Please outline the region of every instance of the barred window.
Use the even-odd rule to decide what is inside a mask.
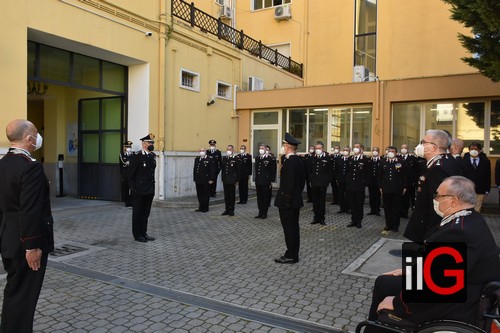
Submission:
[[[199,91],[200,89],[199,84],[200,80],[199,77],[199,73],[194,72],[183,69],[181,69],[180,80],[180,87],[183,88],[195,91]]]
[[[217,97],[225,99],[231,99],[231,85],[227,83],[219,81],[217,81]]]

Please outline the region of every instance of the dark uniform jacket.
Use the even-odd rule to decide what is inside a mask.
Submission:
[[[137,152],[132,156],[131,161],[129,172],[129,188],[136,193],[140,195],[145,195],[154,194],[155,188],[155,182],[156,154],[142,150]]]
[[[336,168],[338,163],[337,160],[342,157],[342,155],[337,153],[338,154],[330,154],[330,157],[332,161],[331,165],[332,167],[332,181],[336,181],[337,173],[337,172]]]
[[[0,208],[0,251],[3,258],[25,258],[25,250],[39,248],[46,254],[54,250],[53,227],[53,219],[51,213],[49,190],[49,184],[42,165],[27,154],[20,153],[20,150],[10,148],[7,154],[0,161]]]
[[[382,160],[382,158],[378,156],[376,157],[368,158],[367,184],[369,186],[379,186],[380,168]]]
[[[195,158],[193,170],[193,179],[196,184],[208,184],[209,181],[215,181],[216,175],[216,168],[213,157],[207,156],[201,157],[199,156]]]
[[[221,150],[215,149],[213,153],[210,149],[207,149],[206,151],[206,155],[212,157],[214,160],[215,165],[217,174],[219,173],[222,167],[222,155],[220,151]]]
[[[240,164],[241,164],[239,156],[234,154],[230,157],[226,156],[222,157],[222,180],[223,184],[234,184],[238,182],[241,174],[240,169]]]
[[[418,157],[414,155],[407,154],[405,155],[399,155],[396,157],[400,158],[403,163],[405,163],[408,183],[408,186],[417,184],[420,173],[420,167],[418,159]]]
[[[347,170],[346,179],[346,191],[364,191],[366,184],[368,172],[368,158],[364,155],[360,154],[357,159],[354,155],[349,157],[349,166]]]
[[[128,170],[130,165],[130,161],[133,154],[132,152],[130,153],[121,152],[119,156],[120,162],[120,174],[123,180],[128,182]]]
[[[246,154],[241,154],[239,155],[240,165],[240,174],[241,178],[245,178],[252,175],[252,155],[245,153]]]
[[[347,156],[342,156],[335,160],[336,164],[335,169],[336,176],[335,174],[335,177],[338,183],[345,183],[346,181],[347,173],[349,166],[350,162],[350,158]]]
[[[259,186],[262,185],[269,185],[276,180],[277,166],[276,158],[270,155],[266,154],[267,155],[257,156],[255,159],[255,185]]]
[[[277,207],[287,209],[298,209],[303,207],[302,193],[305,183],[305,172],[303,159],[296,155],[290,155],[289,157],[285,157],[281,168],[280,179],[280,184],[274,204]]]
[[[434,212],[433,207],[433,197],[438,187],[445,178],[455,175],[460,175],[460,169],[457,160],[448,154],[441,154],[431,162],[424,173],[420,176],[417,188],[415,207],[410,218],[404,234],[405,237],[415,242],[422,242],[425,234],[429,229],[437,224],[441,221],[441,217]]]
[[[459,217],[442,226],[435,226],[425,237],[425,242],[464,242],[467,247],[466,264],[467,268],[466,277],[467,301],[463,303],[404,303],[401,297],[395,297],[394,304],[396,313],[406,317],[414,323],[418,323],[438,319],[443,319],[463,321],[471,324],[475,324],[478,302],[482,288],[490,281],[500,281],[500,265],[498,248],[489,228],[481,215],[476,212],[472,211],[470,215]]]
[[[309,182],[309,177],[311,166],[310,164],[311,160],[315,155],[315,154],[308,153],[301,156],[300,156],[302,159],[304,163],[305,173],[305,177]]]
[[[398,193],[403,194],[403,189],[407,188],[408,176],[407,170],[407,166],[400,158],[396,157],[392,161],[388,159],[384,159],[381,163],[379,173],[379,181],[380,187],[384,193],[390,194],[391,193]]]
[[[331,181],[333,168],[332,165],[332,161],[329,155],[325,151],[318,157],[317,155],[313,155],[308,159],[309,163],[309,179],[311,186],[316,187],[327,187]]]
[[[491,164],[489,160],[484,153],[478,154],[478,162],[477,169],[474,169],[471,161],[471,157],[469,153],[466,153],[461,161],[462,170],[464,176],[474,182],[477,195],[478,194],[484,194],[490,191],[491,183]]]

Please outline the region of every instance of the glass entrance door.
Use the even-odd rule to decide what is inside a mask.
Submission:
[[[79,187],[78,192],[80,198],[88,199],[111,200],[120,201],[120,184],[119,155],[124,138],[125,128],[125,105],[123,96],[106,98],[85,99],[79,100],[79,121],[78,180]]]

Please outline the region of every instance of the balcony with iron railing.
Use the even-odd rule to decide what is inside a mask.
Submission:
[[[190,24],[191,26],[200,28],[203,32],[212,34],[221,40],[227,41],[241,50],[246,50],[251,54],[267,61],[272,64],[281,68],[286,71],[298,76],[302,78],[303,74],[303,64],[296,62],[275,50],[248,36],[244,34],[243,30],[239,31],[221,21],[221,18],[216,18],[196,8],[193,3],[190,4],[182,0],[172,0],[172,15]]]

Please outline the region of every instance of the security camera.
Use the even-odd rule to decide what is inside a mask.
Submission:
[[[145,36],[150,37],[154,34],[153,33],[149,31],[147,31],[146,33],[145,31]]]

